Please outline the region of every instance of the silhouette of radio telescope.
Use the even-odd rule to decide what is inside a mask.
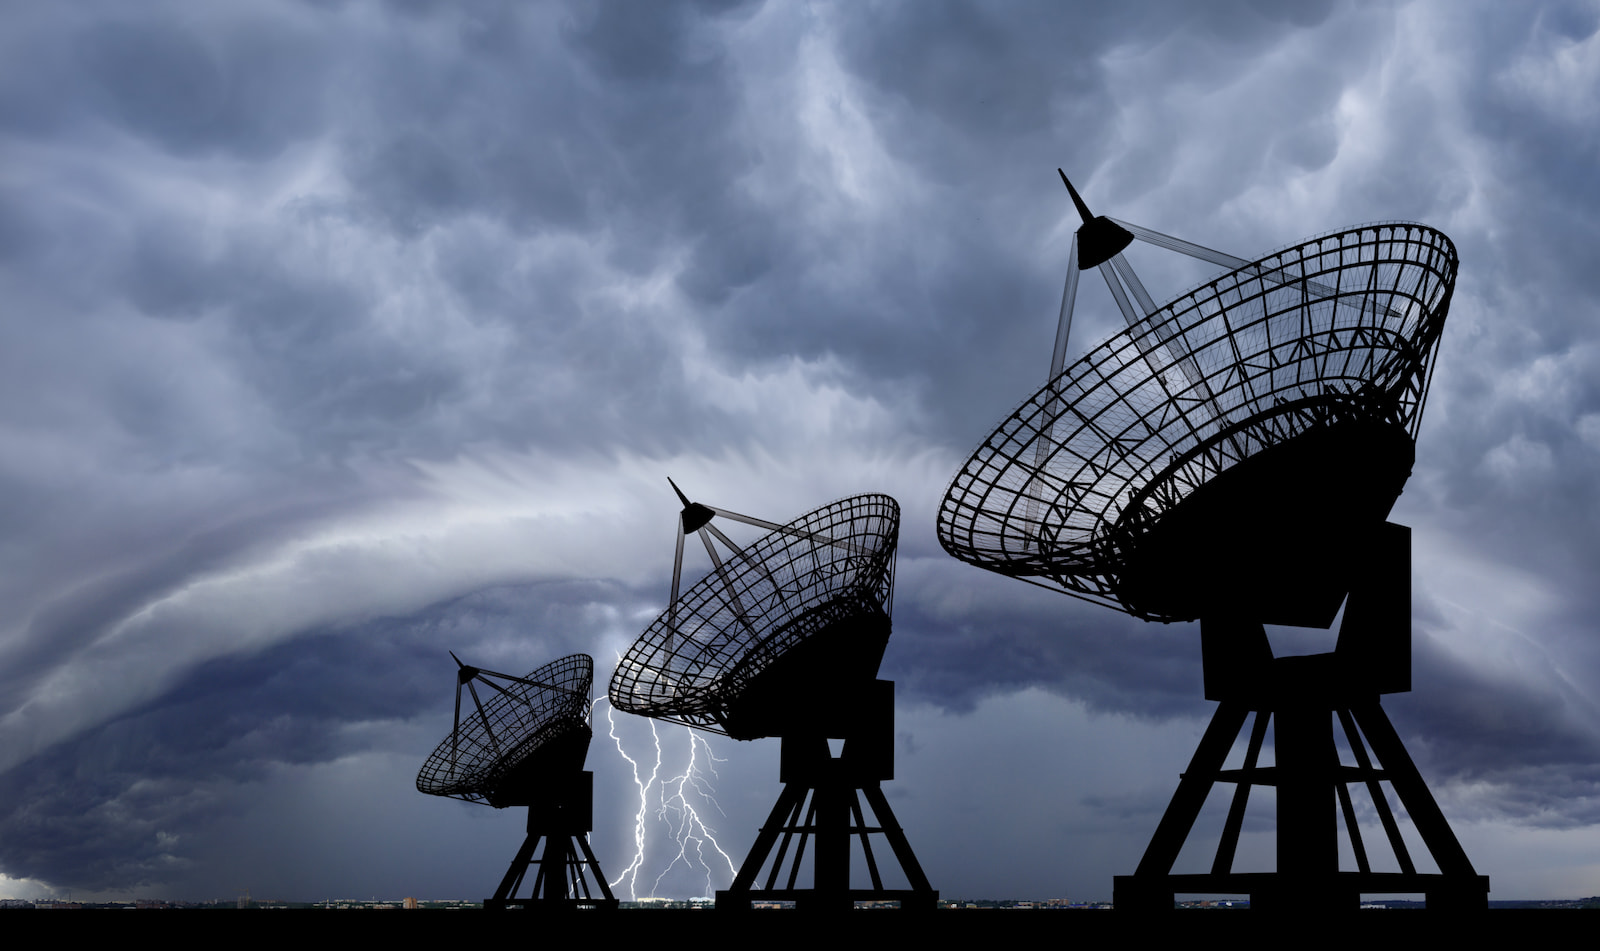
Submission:
[[[890,631],[899,506],[887,495],[860,495],[833,502],[784,525],[690,501],[672,484],[682,503],[670,605],[622,658],[610,682],[609,699],[617,709],[748,740],[776,735],[782,739],[780,778],[785,787],[730,888],[717,894],[718,909],[749,909],[752,898],[793,901],[799,909],[841,909],[863,900],[899,901],[902,908],[932,909],[938,902],[880,787],[893,777],[893,682],[876,679]],[[684,539],[691,531],[700,537],[713,564],[711,573],[679,597]],[[870,841],[882,834],[911,887],[885,889]],[[717,527],[713,520],[743,522],[767,533],[742,549]],[[859,841],[872,887],[850,888],[852,840]],[[809,843],[813,887],[797,888]],[[770,857],[772,862],[761,891],[752,891]],[[844,740],[838,758],[831,754],[828,739]],[[861,798],[865,799],[878,824],[867,824]]]
[[[1048,381],[990,435],[951,482],[938,514],[938,537],[949,554],[979,566],[1156,622],[1200,620],[1206,696],[1220,704],[1135,874],[1115,879],[1118,907],[1170,908],[1174,893],[1250,893],[1253,908],[1327,901],[1331,907],[1355,907],[1362,893],[1425,892],[1430,907],[1486,907],[1488,879],[1477,875],[1379,704],[1379,695],[1410,690],[1410,530],[1385,521],[1413,466],[1414,443],[1457,270],[1457,253],[1446,235],[1416,223],[1386,222],[1325,234],[1250,262],[1122,221],[1093,216],[1062,173],[1084,225],[1075,236]],[[1121,252],[1135,239],[1230,268],[1158,308]],[[1128,326],[1063,368],[1080,269],[1099,269]],[[1249,874],[1231,871],[1251,786],[1276,787],[1277,871]],[[1173,875],[1172,867],[1214,783],[1234,783],[1233,800],[1210,874]],[[1320,655],[1273,657],[1263,624],[1329,629],[1344,608],[1335,650]],[[1355,815],[1352,789],[1377,811],[1400,872],[1374,872]],[[1417,873],[1382,784],[1392,787],[1440,871]],[[1222,767],[1253,713],[1241,769]],[[1341,818],[1356,869],[1340,871],[1339,828]],[[1275,726],[1271,767],[1259,761],[1269,722]],[[1335,722],[1353,762],[1339,757]]]
[[[519,677],[470,666],[458,660],[454,729],[424,762],[416,781],[422,793],[490,804],[496,808],[527,806],[527,835],[494,896],[484,901],[485,909],[523,908],[613,908],[617,906],[586,838],[592,827],[593,774],[583,768],[591,738],[590,716],[593,661],[588,655],[574,653]],[[539,865],[530,898],[515,898],[530,865]],[[462,719],[462,688],[472,700],[466,719]],[[546,842],[541,857],[534,858],[540,839]],[[591,892],[588,879],[592,875],[597,893]]]

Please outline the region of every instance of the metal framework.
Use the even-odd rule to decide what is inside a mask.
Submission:
[[[1410,690],[1410,535],[1385,520],[1411,471],[1415,439],[1459,262],[1446,236],[1417,223],[1385,222],[1322,235],[1251,262],[1123,222],[1094,216],[1067,181],[1083,223],[1074,240],[1048,383],[999,426],[954,478],[938,514],[938,535],[947,552],[970,563],[1150,620],[1200,620],[1207,697],[1220,705],[1135,874],[1115,879],[1118,908],[1169,909],[1176,892],[1248,892],[1257,907],[1354,909],[1362,892],[1426,892],[1431,907],[1483,908],[1489,880],[1477,875],[1379,704],[1380,694]],[[1157,308],[1122,253],[1136,239],[1230,267],[1231,271]],[[1080,268],[1098,267],[1129,326],[1062,370]],[[1236,873],[1232,862],[1253,786],[1276,787],[1277,869],[1267,873]],[[1236,789],[1210,874],[1176,875],[1172,868],[1208,795],[1218,782]],[[1306,657],[1273,657],[1263,623],[1329,628],[1344,607],[1336,650]],[[1401,871],[1374,872],[1356,820],[1350,787],[1366,787]],[[1418,874],[1388,804],[1386,782],[1409,814],[1440,873]],[[1337,833],[1341,817],[1358,868],[1341,871]],[[1242,770],[1223,766],[1253,713]],[[1269,724],[1274,729],[1273,766],[1258,762]],[[1347,739],[1354,764],[1340,761],[1334,723]]]
[[[1193,620],[1128,605],[1119,596],[1120,576],[1137,537],[1206,482],[1250,457],[1312,430],[1350,421],[1379,421],[1415,436],[1457,267],[1456,249],[1444,235],[1422,225],[1392,221],[1331,233],[1270,254],[1190,291],[1133,322],[1050,380],[995,430],[954,478],[939,509],[938,534],[944,549],[961,560],[1153,620]],[[1119,253],[1105,268],[1132,277]],[[1138,227],[1134,237],[1157,234]]]
[[[617,905],[586,838],[592,827],[592,774],[582,768],[593,732],[589,723],[594,660],[587,655],[574,653],[519,677],[466,665],[458,659],[454,729],[430,755],[417,775],[417,789],[424,793],[492,805],[497,808],[524,806],[528,809],[527,835],[493,898],[485,900],[485,908],[528,907],[536,908],[613,907]],[[529,867],[538,865],[531,898],[516,898]],[[463,687],[472,699],[466,720],[462,718]],[[541,839],[545,845],[542,855],[535,859]]]
[[[417,789],[423,793],[500,806],[513,805],[523,790],[505,781],[519,774],[518,767],[545,745],[564,735],[588,729],[593,660],[587,655],[574,653],[519,677],[458,664],[454,730],[428,757],[417,777]],[[470,694],[473,708],[464,722],[461,716],[462,688]],[[487,701],[476,684],[484,684]]]
[[[1366,562],[1353,578],[1335,650],[1322,654],[1274,657],[1261,624],[1238,616],[1201,619],[1206,697],[1219,704],[1134,874],[1114,878],[1114,906],[1134,910],[1170,909],[1177,893],[1249,893],[1252,907],[1271,911],[1332,912],[1356,909],[1362,894],[1424,893],[1429,909],[1465,910],[1486,908],[1489,878],[1478,875],[1379,702],[1382,694],[1410,691],[1410,531],[1402,526],[1386,522],[1365,533]],[[1238,872],[1233,865],[1252,788],[1274,788],[1277,833],[1275,872]],[[1218,784],[1233,785],[1227,817],[1208,873],[1173,874],[1173,868],[1206,800]],[[1379,818],[1395,871],[1375,871],[1378,844],[1367,842],[1358,823],[1353,792],[1365,796]],[[1390,803],[1391,793],[1405,811],[1439,872],[1419,872]],[[1236,743],[1248,735],[1240,769],[1224,767]],[[1356,868],[1340,869],[1341,828]],[[1271,765],[1260,759],[1270,725],[1273,737]]]
[[[746,739],[763,734],[743,735],[737,722],[738,703],[761,674],[808,639],[858,621],[861,639],[886,638],[891,611],[899,506],[887,495],[867,494],[838,500],[782,525],[687,501],[680,521],[672,603],[621,659],[610,682],[609,699],[620,710]],[[701,536],[715,569],[679,598],[677,591],[685,535],[692,530]],[[768,533],[745,549],[737,546],[710,522],[713,515],[769,529]],[[827,703],[827,685],[813,684],[818,705]],[[730,550],[726,559],[717,553],[712,537]],[[869,660],[875,673],[882,648]]]
[[[938,901],[880,787],[893,776],[893,683],[876,678],[889,634],[900,507],[889,495],[861,495],[839,500],[782,525],[691,502],[679,491],[683,504],[673,573],[672,602],[619,662],[608,692],[616,708],[746,740],[772,735],[782,738],[781,794],[729,889],[717,893],[718,909],[749,910],[752,899],[791,900],[803,911],[839,910],[861,900],[898,901],[904,909],[932,910]],[[713,564],[712,572],[679,597],[684,537],[698,533]],[[909,883],[909,889],[886,889],[871,842],[873,836],[883,836]],[[765,528],[766,535],[741,548],[711,522],[719,517]],[[872,887],[850,888],[852,846],[859,843]],[[799,887],[803,863],[810,860],[811,887]],[[829,750],[829,738],[845,740],[837,758]],[[757,878],[772,860],[762,890]]]

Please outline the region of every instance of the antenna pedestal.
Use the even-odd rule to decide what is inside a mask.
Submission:
[[[493,898],[484,900],[486,909],[527,908],[617,907],[585,837],[592,827],[593,776],[583,768],[593,733],[589,723],[593,660],[586,654],[573,654],[519,677],[467,665],[452,655],[457,665],[454,728],[427,759],[417,777],[417,789],[423,793],[485,803],[496,808],[527,807],[527,836]],[[530,866],[538,864],[531,898],[515,898]],[[599,898],[590,889],[586,874],[595,877]],[[541,858],[533,857],[542,838],[546,845]],[[469,698],[467,718],[462,717],[464,692]]]
[[[534,793],[528,804],[527,835],[493,897],[484,901],[484,909],[501,910],[512,907],[551,910],[613,908],[618,906],[586,838],[592,826],[593,773],[586,770],[560,777]],[[530,897],[515,898],[531,866],[538,866]],[[544,842],[543,854],[535,858],[541,838]],[[593,876],[593,891],[588,879]]]
[[[781,775],[785,787],[730,888],[716,893],[718,910],[750,910],[752,900],[792,901],[800,911],[849,911],[857,901],[898,901],[902,910],[933,911],[939,895],[930,885],[880,786],[893,778],[893,682],[878,679],[869,684],[855,704],[848,731],[792,733],[782,736]],[[882,836],[910,886],[904,889],[885,888],[877,864],[885,852],[872,850],[872,836]],[[858,840],[872,887],[850,888],[853,840]],[[809,860],[813,876],[811,888],[797,888],[805,861]],[[845,742],[837,759],[830,752],[828,738],[842,732]],[[757,878],[771,865],[758,890]],[[870,825],[863,798],[875,823]]]
[[[1114,879],[1114,907],[1141,911],[1170,910],[1178,893],[1249,894],[1253,909],[1323,912],[1358,909],[1362,893],[1424,893],[1429,908],[1486,909],[1489,878],[1477,874],[1379,703],[1381,694],[1410,691],[1410,529],[1385,522],[1374,534],[1348,598],[1336,648],[1332,653],[1274,658],[1260,622],[1203,617],[1202,636],[1207,698],[1221,701],[1134,875]],[[1276,792],[1276,872],[1234,873],[1232,869],[1251,786],[1273,787]],[[1234,784],[1232,801],[1210,873],[1172,874],[1172,869],[1212,788],[1218,783]],[[1352,787],[1366,796],[1379,819],[1399,871],[1374,872],[1356,817]],[[1406,847],[1383,784],[1389,784],[1439,871],[1419,874]],[[1253,713],[1242,769],[1225,769],[1225,762]],[[1340,870],[1341,819],[1356,869]],[[1259,765],[1268,725],[1274,727],[1273,766]],[[1350,762],[1342,761],[1335,736],[1346,738]]]

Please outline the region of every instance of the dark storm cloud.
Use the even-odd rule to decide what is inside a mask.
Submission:
[[[1521,32],[1499,71],[1467,80],[1484,86],[1474,124],[1493,144],[1488,153],[1494,184],[1482,198],[1493,227],[1463,242],[1464,286],[1480,295],[1482,309],[1458,320],[1445,344],[1437,403],[1447,408],[1442,430],[1427,434],[1442,461],[1437,471],[1446,504],[1513,563],[1536,567],[1568,595],[1584,599],[1578,614],[1592,619],[1600,605],[1588,580],[1600,564],[1600,486],[1593,477],[1600,454],[1592,421],[1600,410],[1600,353],[1594,333],[1595,301],[1600,290],[1590,251],[1600,237],[1600,193],[1590,172],[1600,152],[1593,105],[1579,105],[1577,114],[1563,109],[1563,100],[1581,95],[1552,63],[1546,76],[1518,60],[1572,40],[1562,30],[1593,36],[1596,11],[1557,11]],[[1490,44],[1491,36],[1474,35],[1475,42]]]
[[[11,5],[0,41],[0,291],[11,319],[0,323],[0,565],[0,754],[0,872],[89,889],[214,879],[194,856],[252,849],[242,815],[284,767],[349,762],[367,752],[425,755],[451,697],[443,648],[457,644],[514,673],[562,653],[624,644],[660,605],[668,532],[640,541],[663,469],[696,471],[708,491],[768,500],[777,517],[883,478],[906,506],[895,628],[885,665],[907,701],[971,718],[1033,689],[1145,725],[1204,713],[1194,627],[1149,625],[962,566],[940,553],[929,526],[942,482],[992,427],[1042,382],[1072,219],[1053,169],[1064,166],[1099,210],[1247,255],[1356,220],[1415,216],[1456,238],[1464,266],[1411,488],[1396,515],[1419,528],[1416,693],[1389,703],[1430,779],[1489,791],[1471,805],[1484,820],[1586,828],[1593,820],[1597,600],[1600,422],[1595,321],[1595,8],[1281,3],[1085,5],[691,3],[245,4],[216,9],[176,3],[143,7]],[[1086,284],[1074,353],[1116,319]],[[1087,800],[1154,803],[1164,792],[1108,783]],[[1150,282],[1199,279],[1156,260]]]
[[[579,15],[539,19],[502,12],[497,23],[437,10],[385,26],[348,65],[339,44],[310,37],[301,13],[212,21],[206,35],[161,19],[84,25],[56,43],[82,58],[85,76],[57,93],[83,111],[74,133],[90,140],[123,130],[157,152],[135,158],[157,174],[177,172],[169,162],[239,158],[265,161],[313,138],[340,148],[351,192],[334,199],[293,199],[250,224],[220,230],[192,207],[170,205],[124,170],[81,170],[102,200],[83,203],[62,221],[60,195],[29,196],[13,228],[60,252],[43,265],[79,291],[91,313],[120,297],[146,318],[219,323],[228,368],[303,452],[345,455],[385,449],[448,455],[471,415],[482,436],[510,441],[588,440],[601,418],[617,436],[616,381],[656,379],[668,398],[645,402],[637,430],[644,439],[672,430],[662,409],[686,399],[660,330],[604,302],[578,299],[598,279],[595,251],[634,272],[651,270],[675,247],[693,247],[697,232],[715,227],[722,184],[737,171],[725,162],[730,81],[714,62],[696,60],[691,24],[682,27],[686,74],[670,82],[635,76],[654,98],[599,87],[593,76],[620,53],[607,46],[607,21],[581,25]],[[318,268],[317,250],[284,243],[289,232],[330,242],[364,237],[372,215],[406,238],[426,238],[454,300],[471,306],[477,332],[506,336],[499,367],[438,345],[448,328],[395,328],[383,310],[406,291],[378,260],[370,278]],[[562,411],[495,419],[495,404],[537,408],[545,395],[537,380],[581,366],[592,398]],[[568,235],[570,247],[531,263],[505,255],[504,231],[475,235],[484,219],[518,233]],[[161,394],[134,394],[157,403],[129,406],[124,424],[135,429],[183,417],[184,409],[160,404]],[[361,25],[332,18],[331,30],[349,44],[363,41]],[[192,422],[135,438],[180,439],[196,430]],[[691,17],[661,4],[658,15],[676,24]],[[560,46],[569,33],[581,48],[577,56]],[[56,198],[51,216],[27,214]],[[28,232],[48,216],[50,233]],[[272,96],[271,109],[247,97]],[[480,50],[485,33],[501,39]],[[274,122],[275,109],[296,119]]]
[[[491,5],[467,11],[445,6],[393,26],[393,33],[369,51],[371,72],[358,78],[365,87],[339,132],[351,154],[350,179],[363,206],[403,233],[413,233],[460,216],[488,215],[530,231],[569,229],[616,243],[607,252],[627,270],[646,269],[697,241],[730,213],[727,185],[750,168],[750,154],[733,140],[740,100],[737,79],[728,72],[719,31],[743,15],[738,4],[662,3],[633,8],[602,4],[531,11],[512,5]]]
[[[223,836],[229,818],[237,820],[239,791],[285,766],[325,763],[369,749],[374,737],[362,728],[424,718],[441,737],[450,729],[453,671],[447,649],[468,662],[519,676],[557,656],[593,649],[606,624],[606,606],[631,600],[630,593],[603,583],[487,589],[408,618],[386,618],[339,630],[310,631],[291,642],[200,664],[159,698],[29,759],[0,778],[0,864],[11,876],[67,883],[89,890],[118,890],[141,885],[202,882],[205,874],[182,856],[195,847],[179,839]]]
[[[1591,421],[1600,410],[1595,322],[1596,276],[1587,251],[1596,244],[1600,197],[1591,172],[1600,144],[1594,125],[1593,66],[1573,51],[1600,28],[1600,13],[1590,5],[1550,5],[1534,18],[1503,17],[1503,11],[1451,23],[1448,40],[1463,45],[1483,67],[1463,72],[1461,96],[1473,106],[1463,117],[1482,145],[1473,216],[1488,226],[1457,233],[1464,270],[1422,436],[1417,489],[1436,500],[1431,517],[1477,545],[1480,556],[1503,567],[1482,577],[1483,602],[1522,606],[1505,622],[1539,629],[1492,632],[1507,641],[1497,667],[1463,661],[1460,644],[1483,636],[1461,612],[1419,618],[1418,692],[1398,706],[1427,740],[1424,755],[1438,770],[1493,790],[1478,807],[1536,824],[1575,827],[1592,823],[1599,788],[1591,765],[1599,752],[1593,696],[1600,673],[1595,638],[1600,601],[1592,581],[1600,572],[1600,455]]]
[[[80,32],[72,45],[91,101],[101,108],[100,115],[165,150],[181,154],[214,149],[248,159],[269,156],[289,142],[313,134],[319,125],[320,88],[329,80],[327,50],[317,48],[316,35],[274,17],[245,15],[205,38],[177,23],[139,17],[96,23]]]
[[[1201,695],[1198,640],[1192,625],[1149,624],[1039,589],[1014,590],[1021,583],[1001,577],[962,577],[972,569],[952,561],[901,567],[897,580],[895,638],[885,656],[884,675],[895,679],[904,698],[965,712],[987,697],[1036,686],[1082,701],[1090,711],[1156,718],[1201,714],[1206,708]]]

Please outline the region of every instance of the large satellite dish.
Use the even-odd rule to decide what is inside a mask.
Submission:
[[[1202,257],[1236,264],[1232,270],[1157,308],[1120,252],[1099,265],[1129,321],[1126,328],[1061,370],[996,429],[957,475],[940,506],[937,534],[946,550],[962,560],[1153,620],[1193,620],[1235,600],[1242,584],[1260,588],[1270,600],[1266,622],[1327,627],[1345,596],[1339,565],[1351,559],[1340,526],[1386,516],[1410,473],[1414,441],[1457,267],[1456,251],[1445,235],[1419,224],[1382,223],[1319,236],[1252,262],[1211,251]],[[1188,252],[1199,247],[1136,226],[1090,218],[1160,245]],[[1055,355],[1059,362],[1073,308],[1068,295]]]
[[[1170,907],[1174,892],[1248,892],[1260,907],[1314,892],[1340,908],[1361,892],[1425,892],[1433,904],[1483,905],[1489,884],[1475,873],[1376,700],[1379,693],[1409,690],[1409,533],[1384,521],[1411,472],[1415,439],[1459,262],[1452,242],[1436,230],[1415,223],[1385,222],[1325,234],[1250,261],[1125,222],[1094,216],[1062,174],[1083,224],[1075,237],[1048,381],[987,438],[953,480],[940,507],[937,533],[947,552],[970,563],[1153,621],[1201,620],[1207,697],[1223,701],[1136,875],[1117,879],[1121,906]],[[1227,267],[1229,271],[1157,307],[1122,252],[1134,239]],[[1064,359],[1081,268],[1099,269],[1127,327],[1068,366]],[[1277,786],[1278,870],[1263,877],[1230,872],[1250,785]],[[1215,782],[1237,783],[1234,803],[1210,876],[1172,876],[1172,864]],[[1366,785],[1403,872],[1388,876],[1371,871],[1349,795],[1351,783]],[[1337,650],[1312,657],[1273,658],[1262,624],[1329,628],[1344,607]],[[1442,871],[1438,876],[1416,874],[1379,781],[1391,782]],[[1223,772],[1222,765],[1251,712],[1255,714],[1245,769]],[[1359,870],[1339,873],[1336,798]],[[1358,762],[1340,766],[1330,725],[1336,717]],[[1256,765],[1269,720],[1276,723],[1275,768]]]
[[[466,665],[458,659],[454,727],[423,764],[416,781],[422,793],[488,804],[497,808],[528,807],[528,833],[494,897],[485,901],[485,908],[574,906],[607,907],[617,906],[586,838],[592,827],[592,774],[583,768],[592,734],[590,717],[593,661],[588,655],[574,653],[520,677]],[[515,898],[530,864],[539,865],[531,898]],[[534,858],[540,839],[546,840],[542,858]],[[471,697],[463,719],[463,689]],[[590,892],[588,876],[592,875],[598,894]]]
[[[801,908],[840,908],[862,900],[899,901],[903,908],[932,908],[937,900],[881,790],[881,781],[892,778],[893,684],[876,678],[890,632],[899,506],[889,495],[859,495],[833,502],[783,525],[690,501],[674,484],[682,505],[669,606],[619,662],[610,684],[609,699],[617,709],[745,739],[781,736],[785,788],[730,888],[718,894],[718,907],[749,907],[756,880],[781,836],[782,841],[759,898],[794,901]],[[711,572],[680,596],[684,538],[698,534],[712,563]],[[885,889],[867,833],[884,834],[911,888]],[[872,882],[871,889],[850,889],[851,840],[860,841]],[[741,547],[713,523],[715,518],[765,529],[758,540]],[[809,841],[814,840],[812,889],[795,888]],[[876,815],[878,826],[868,829],[863,819],[862,796]],[[788,876],[780,884],[780,872],[797,836]],[[845,740],[837,760],[829,750],[829,738]]]

